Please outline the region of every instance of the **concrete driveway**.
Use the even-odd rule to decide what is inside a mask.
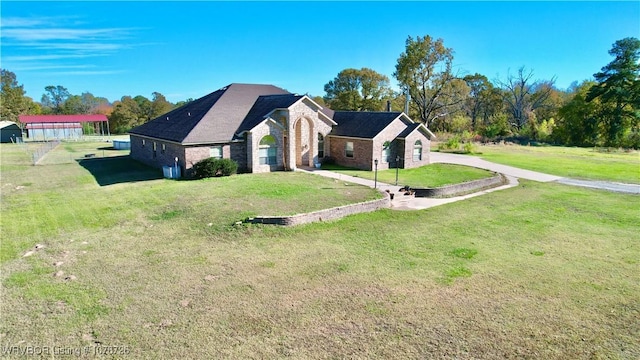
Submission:
[[[503,174],[519,178],[541,182],[548,182],[560,180],[561,177],[513,167],[490,162],[474,156],[434,152],[430,152],[430,159],[431,163],[445,163],[463,165],[484,169]]]
[[[471,166],[488,170],[519,178],[541,182],[551,182],[553,181],[567,185],[585,187],[630,194],[640,194],[640,185],[600,181],[570,179],[528,170],[521,169],[505,165],[497,164],[484,160],[478,157],[465,155],[454,154],[435,152],[431,152],[430,157],[431,163],[447,163]]]

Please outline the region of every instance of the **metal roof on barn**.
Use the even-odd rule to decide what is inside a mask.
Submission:
[[[81,115],[19,115],[19,121],[24,124],[35,123],[70,123],[93,122],[108,122],[106,115],[95,114]]]

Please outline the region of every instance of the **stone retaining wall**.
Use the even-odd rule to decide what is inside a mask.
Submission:
[[[391,203],[389,194],[385,192],[385,197],[381,199],[331,208],[308,213],[299,214],[288,216],[258,216],[247,221],[251,223],[268,224],[287,226],[294,226],[313,222],[337,219],[350,215],[355,214],[375,211],[384,208],[389,208]]]
[[[421,189],[417,188],[410,188],[415,192],[414,197],[444,197],[469,192],[475,191],[479,189],[496,186],[503,184],[505,180],[501,174],[497,174],[490,178],[481,179],[462,183],[435,188],[425,188]]]

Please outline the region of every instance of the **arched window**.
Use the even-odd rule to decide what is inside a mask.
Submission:
[[[320,133],[318,133],[318,138],[317,136],[318,144],[318,158],[323,158],[324,156],[324,136]]]
[[[421,161],[422,159],[422,144],[420,140],[418,140],[414,143],[413,154],[413,161]]]
[[[259,164],[264,165],[277,165],[277,144],[275,138],[271,135],[265,135],[261,140],[259,144]]]

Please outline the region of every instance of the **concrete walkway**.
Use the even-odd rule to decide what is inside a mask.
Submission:
[[[513,187],[518,185],[517,178],[507,175],[508,183],[504,185],[497,187],[461,196],[446,198],[418,198],[411,195],[404,195],[403,192],[399,192],[401,185],[394,185],[377,182],[377,188],[382,191],[386,191],[390,193],[394,194],[394,198],[391,202],[391,209],[396,210],[416,210],[425,209],[453,202],[462,200],[496,191]],[[307,168],[302,169],[298,167],[297,171],[300,171],[335,179],[346,182],[367,186],[373,188],[376,184],[374,180],[365,179],[342,174],[326,170]]]
[[[447,198],[418,198],[404,194],[398,190],[401,186],[377,182],[377,189],[394,194],[394,198],[391,202],[391,208],[395,210],[420,210],[458,201],[517,186],[519,178],[541,182],[556,182],[568,185],[586,187],[632,194],[640,194],[640,185],[607,182],[570,179],[494,163],[473,156],[434,152],[430,152],[430,163],[446,163],[470,166],[488,170],[505,175],[508,181],[505,185],[465,195]],[[362,185],[373,188],[375,184],[374,180],[360,178],[320,169],[310,168],[300,169],[296,170],[344,181]]]

